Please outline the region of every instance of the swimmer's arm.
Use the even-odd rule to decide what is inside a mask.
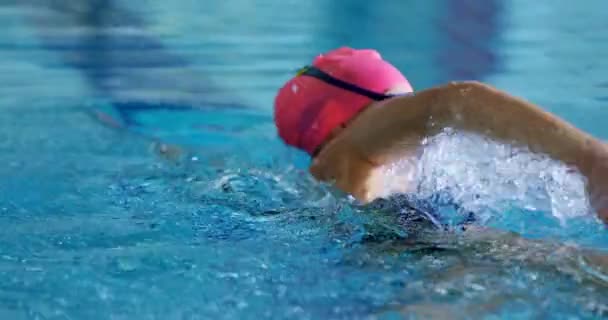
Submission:
[[[440,127],[451,127],[481,134],[500,140],[504,142],[527,147],[532,151],[546,154],[569,165],[573,165],[583,172],[588,172],[598,152],[606,152],[606,148],[603,143],[558,117],[527,101],[517,98],[490,86],[477,82],[459,82],[445,86],[432,107],[431,113]]]
[[[593,203],[598,210],[600,218],[608,222],[608,192],[608,149],[605,144],[535,105],[479,82],[460,82],[421,91],[414,96],[395,99],[378,108],[370,108],[354,121],[350,135],[352,143],[365,158],[374,163],[385,163],[395,157],[400,157],[400,152],[407,146],[414,146],[415,142],[437,133],[441,130],[448,127],[481,134],[504,142],[527,147],[532,151],[546,154],[567,164],[575,166],[588,180]]]

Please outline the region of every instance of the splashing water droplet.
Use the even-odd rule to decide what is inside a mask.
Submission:
[[[563,224],[572,218],[588,214],[591,210],[585,188],[585,179],[575,170],[547,156],[532,153],[524,149],[496,142],[478,135],[455,131],[450,129],[423,141],[423,150],[419,157],[406,159],[384,166],[381,170],[385,180],[386,193],[390,194],[398,190],[399,185],[414,184],[417,197],[429,198],[438,193],[446,192],[465,210],[475,212],[482,221],[487,221],[504,211],[514,208],[546,212]]]

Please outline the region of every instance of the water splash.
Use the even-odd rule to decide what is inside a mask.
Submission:
[[[585,191],[585,179],[575,170],[547,156],[533,153],[525,149],[496,142],[478,135],[460,132],[448,129],[435,136],[425,140],[420,155],[415,159],[404,159],[382,168],[388,189],[396,191],[398,184],[411,184],[415,186],[414,193],[421,198],[431,198],[438,194],[446,195],[460,206],[463,212],[471,211],[476,213],[481,222],[487,224],[498,219],[502,219],[507,212],[517,207],[519,213],[544,214],[544,218],[563,225],[574,218],[590,215],[591,210],[588,197]]]

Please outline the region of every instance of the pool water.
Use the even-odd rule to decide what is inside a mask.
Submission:
[[[407,223],[408,209],[393,204],[360,206],[333,188],[315,182],[306,171],[308,160],[304,154],[285,146],[276,136],[270,109],[277,88],[315,54],[342,45],[375,48],[407,74],[417,90],[451,80],[478,79],[533,101],[600,138],[608,138],[603,119],[608,119],[608,89],[606,55],[608,51],[608,2],[590,0],[584,5],[563,1],[420,1],[388,0],[379,5],[369,1],[172,1],[140,1],[5,1],[0,4],[0,182],[0,319],[388,319],[411,318],[601,319],[608,316],[608,230],[589,213],[580,177],[548,159],[489,142],[477,137],[447,132],[430,140],[420,165],[419,201],[447,192],[459,209],[442,211],[449,230]],[[461,211],[475,211],[478,220],[464,232],[456,228]]]

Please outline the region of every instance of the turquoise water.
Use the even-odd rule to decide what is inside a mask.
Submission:
[[[384,1],[381,6],[368,1],[255,1],[146,1],[142,2],[4,1],[0,7],[0,177],[0,319],[367,319],[420,318],[597,319],[608,316],[608,238],[605,227],[589,216],[574,216],[562,222],[546,210],[530,209],[527,203],[502,207],[490,201],[493,218],[479,223],[490,231],[445,232],[408,225],[395,210],[355,206],[343,195],[310,179],[306,156],[285,146],[276,138],[270,111],[275,90],[315,54],[342,45],[376,48],[406,73],[418,90],[453,79],[481,79],[539,104],[601,138],[608,138],[603,119],[607,119],[608,23],[604,16],[608,6],[603,0],[587,1],[585,5],[562,1]],[[124,122],[128,130],[117,129],[97,119],[98,111]],[[129,118],[119,117],[117,107],[130,108]]]

